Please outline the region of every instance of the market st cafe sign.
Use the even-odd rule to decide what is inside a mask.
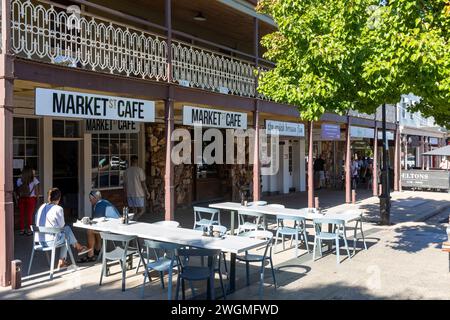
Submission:
[[[100,134],[108,134],[129,133],[138,133],[140,128],[139,123],[132,121],[111,120],[89,119],[85,119],[85,129],[87,133]]]
[[[36,88],[35,101],[36,115],[88,119],[117,120],[126,121],[149,122],[154,122],[155,118],[155,103],[151,101],[125,98],[121,97],[100,95],[58,90]]]
[[[183,124],[192,126],[193,125],[199,125],[207,127],[225,128],[232,129],[247,129],[247,113],[231,112],[213,109],[200,108],[188,106],[184,106],[183,111]]]
[[[281,136],[304,137],[305,135],[305,131],[304,124],[288,122],[276,121],[270,120],[266,120],[266,133],[268,134],[272,134],[272,130],[278,130],[279,135]]]

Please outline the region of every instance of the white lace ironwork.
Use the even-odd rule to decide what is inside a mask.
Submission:
[[[11,21],[12,28],[11,32],[13,53],[24,58],[73,67],[79,67],[114,74],[139,77],[155,80],[167,80],[167,44],[164,39],[152,34],[97,18],[84,16],[64,11],[60,8],[35,4],[28,0],[12,0],[11,5],[12,16]]]
[[[72,12],[63,6],[50,5],[29,0],[11,0],[11,38],[12,53],[20,57],[32,60],[101,72],[167,82],[167,42],[165,38],[124,24],[114,22],[86,13]],[[172,81],[181,85],[205,89],[223,93],[265,99],[263,95],[256,93],[256,68],[252,63],[219,53],[214,52],[189,44],[173,40],[172,45]]]

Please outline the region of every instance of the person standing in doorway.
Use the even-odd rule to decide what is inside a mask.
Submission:
[[[357,154],[355,154],[351,164],[351,168],[352,184],[352,189],[354,189],[356,190],[358,183],[359,171],[360,167]]]
[[[131,164],[129,168],[124,172],[123,180],[124,188],[124,192],[127,198],[128,205],[133,211],[135,214],[133,219],[137,221],[143,214],[145,209],[145,198],[150,199],[150,194],[146,185],[146,177],[144,171],[138,165],[138,156],[131,156]]]
[[[33,222],[33,215],[35,211],[37,200],[39,196],[39,180],[35,176],[34,170],[30,166],[25,166],[22,171],[21,177],[17,180],[16,185],[16,195],[18,198],[18,205],[20,214],[19,218],[20,230],[20,235],[32,235],[32,230],[31,232],[30,226]]]
[[[324,184],[325,178],[324,168],[325,166],[325,160],[323,160],[322,155],[319,155],[317,159],[315,160],[313,165],[315,177],[316,177],[316,181],[318,181],[318,188],[316,189],[321,189]]]

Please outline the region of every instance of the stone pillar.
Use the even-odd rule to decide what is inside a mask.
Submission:
[[[350,118],[348,117],[346,133],[346,152],[345,169],[346,179],[345,177],[346,183],[345,188],[346,194],[345,199],[346,197],[346,203],[351,203],[351,149],[350,122]]]
[[[174,212],[175,208],[174,199],[174,168],[173,163],[171,160],[171,154],[173,147],[173,142],[171,138],[174,127],[174,110],[173,101],[169,99],[165,101],[165,109],[166,139],[166,148],[165,171],[165,212],[165,220],[174,220]]]
[[[309,139],[308,144],[309,142],[308,163],[308,207],[313,209],[314,205],[314,192],[313,161],[313,121],[309,121]]]
[[[374,150],[373,169],[372,173],[373,177],[372,178],[373,182],[372,186],[373,192],[373,196],[378,196],[378,130],[376,121],[375,120],[374,137]]]
[[[259,122],[259,118],[258,103],[256,99],[255,106],[256,104],[256,109],[253,113],[253,120],[255,132],[255,139],[253,157],[254,157],[253,162],[253,201],[259,201],[261,196],[260,173],[260,160],[259,153],[260,155],[259,130],[260,127]]]
[[[10,54],[10,19],[11,7],[10,0],[1,0],[1,7],[2,16],[1,27],[1,47],[2,51],[0,55],[0,154],[3,159],[0,162],[0,285],[4,287],[11,285],[11,264],[14,254],[14,221],[13,198],[13,160],[12,156],[13,152],[13,89],[14,82],[13,73],[13,67],[14,63],[13,58]]]

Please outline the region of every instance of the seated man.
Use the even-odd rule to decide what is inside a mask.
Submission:
[[[56,188],[53,188],[48,191],[48,203],[44,203],[38,210],[36,217],[36,225],[40,227],[57,228],[63,228],[63,232],[59,234],[56,240],[52,234],[40,234],[38,239],[35,239],[36,242],[40,242],[42,246],[49,246],[53,245],[53,241],[57,241],[58,244],[64,242],[66,238],[69,244],[75,248],[80,256],[81,255],[89,251],[87,247],[80,244],[75,237],[70,227],[65,224],[63,208],[59,205],[61,198],[61,194],[60,190]],[[66,260],[67,252],[66,247],[61,247],[60,256],[58,267],[60,268],[69,266]]]
[[[108,218],[120,218],[119,212],[112,203],[107,200],[102,198],[101,192],[97,190],[92,190],[89,195],[89,199],[93,207],[93,212],[92,216],[94,219],[103,217]],[[100,251],[102,244],[100,234],[96,231],[92,230],[88,230],[87,233],[88,244],[88,248],[92,250],[88,253],[86,258],[79,262],[84,262],[95,261]]]

